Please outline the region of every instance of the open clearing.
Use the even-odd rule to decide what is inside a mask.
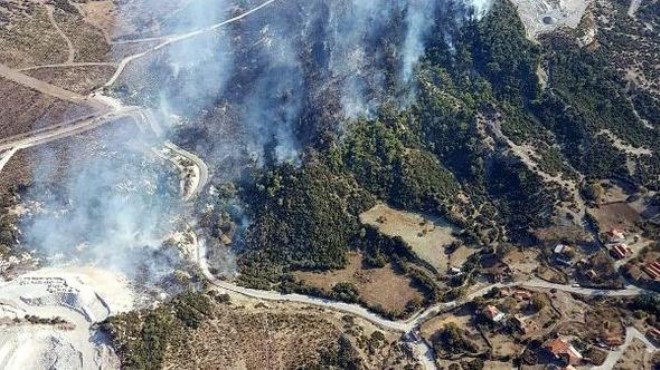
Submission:
[[[348,266],[344,269],[321,273],[309,272],[295,272],[294,276],[307,284],[329,292],[336,283],[349,282],[355,285],[361,298],[370,305],[379,305],[388,310],[396,312],[402,312],[409,301],[414,299],[423,300],[422,292],[412,285],[412,280],[397,271],[390,265],[380,268],[374,268],[366,269],[362,267],[362,255],[355,253],[350,253]]]
[[[578,25],[591,1],[589,0],[513,0],[514,5],[518,7],[518,14],[526,28],[527,34],[530,39],[535,39],[539,34],[549,32],[562,27],[566,27],[575,29]]]
[[[426,218],[418,214],[393,209],[383,204],[379,204],[360,215],[360,221],[376,228],[379,232],[392,237],[399,236],[407,243],[418,256],[430,264],[439,272],[445,272],[449,266],[461,266],[472,252],[467,248],[459,248],[454,254],[446,254],[444,249],[457,239],[451,234],[458,230],[440,218]]]
[[[589,209],[589,213],[594,216],[599,226],[600,232],[605,232],[612,228],[627,230],[634,226],[640,219],[640,215],[636,210],[626,203],[622,202],[605,204],[593,209]]]

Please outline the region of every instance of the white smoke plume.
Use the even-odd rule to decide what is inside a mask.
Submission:
[[[171,128],[164,135],[204,158],[213,169],[215,178],[231,177],[232,170],[251,158],[262,164],[269,159],[275,162],[296,162],[300,156],[303,115],[315,120],[322,101],[336,99],[339,103],[338,118],[371,117],[387,99],[400,99],[390,85],[406,90],[414,83],[415,66],[424,53],[427,40],[436,20],[434,15],[443,2],[431,0],[277,0],[248,17],[180,42],[174,42],[144,58],[140,69],[130,65],[120,87],[130,93],[124,97],[156,110],[162,126]],[[166,235],[178,227],[177,216],[187,215],[177,192],[179,179],[147,154],[155,144],[135,130],[134,125],[109,125],[93,157],[76,159],[64,170],[55,194],[49,197],[49,186],[56,164],[48,160],[55,157],[45,149],[34,159],[41,164],[34,173],[35,185],[27,198],[38,202],[45,211],[27,219],[24,226],[25,244],[47,255],[106,264],[133,274],[144,273],[163,275],[180,262],[177,257],[160,246]],[[118,0],[118,29],[114,36],[125,40],[174,35],[205,29],[262,4],[262,0]],[[488,2],[472,3],[478,15],[487,11]]]

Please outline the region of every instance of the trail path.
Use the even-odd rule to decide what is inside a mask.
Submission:
[[[75,50],[73,44],[70,39],[63,31],[59,26],[54,17],[54,11],[56,9],[52,6],[47,6],[47,12],[50,23],[54,26],[58,33],[66,42],[68,51],[68,55],[67,59],[65,63],[73,63],[75,58]]]

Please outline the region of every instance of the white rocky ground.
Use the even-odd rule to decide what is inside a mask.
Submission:
[[[53,268],[46,268],[23,275],[11,281],[0,283],[0,368],[9,370],[40,369],[119,369],[119,362],[117,357],[109,346],[93,327],[94,323],[100,322],[111,314],[130,310],[133,306],[135,299],[126,279],[120,275],[103,269],[91,267]],[[53,322],[37,322],[36,318],[43,319],[61,319]],[[30,321],[28,315],[32,316]]]
[[[576,28],[582,18],[587,7],[591,2],[591,0],[513,0],[513,3],[517,6],[519,15],[526,28],[528,37],[534,40],[539,34],[549,32],[562,27]]]

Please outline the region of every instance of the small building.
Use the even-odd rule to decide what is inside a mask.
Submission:
[[[562,254],[568,252],[570,249],[570,247],[564,244],[557,244],[553,250],[555,254]]]
[[[628,255],[632,253],[629,247],[625,244],[616,244],[611,248],[611,253],[614,257],[618,259],[622,259],[626,257]]]
[[[605,233],[606,238],[608,243],[623,243],[625,240],[625,235],[622,231],[615,228],[612,228]]]
[[[532,295],[529,291],[521,290],[517,290],[513,292],[512,296],[518,301],[520,301],[531,300],[532,296]]]
[[[563,361],[566,365],[575,365],[579,363],[583,358],[582,354],[575,349],[574,347],[564,340],[560,338],[556,338],[548,342],[544,347],[546,351],[547,351],[557,360]]]
[[[482,311],[482,312],[487,318],[493,322],[499,322],[504,319],[505,316],[506,315],[494,306],[492,305],[487,305]]]
[[[655,262],[647,263],[644,265],[642,269],[654,280],[660,278],[660,262],[656,261]]]
[[[594,269],[590,269],[585,272],[585,276],[590,280],[594,280],[597,276],[597,274]]]
[[[646,335],[649,339],[657,344],[660,344],[660,329],[656,328],[652,328],[647,331]]]
[[[449,272],[451,275],[455,275],[459,276],[463,274],[463,272],[460,268],[454,267],[450,267]]]

